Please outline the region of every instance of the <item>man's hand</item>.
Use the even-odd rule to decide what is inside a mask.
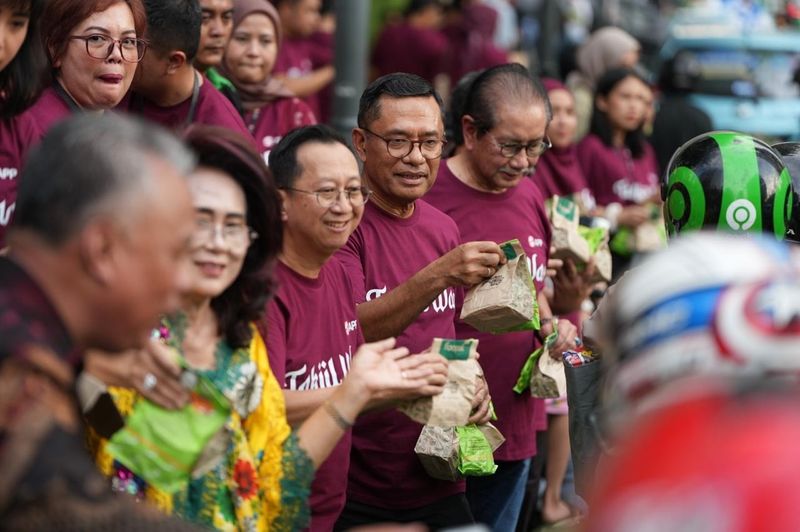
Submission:
[[[582,272],[579,272],[572,259],[566,259],[553,277],[554,290],[551,305],[552,312],[556,314],[567,314],[579,309],[582,303],[590,294],[595,283],[591,280],[595,273],[595,262],[592,256]]]
[[[143,349],[117,353],[90,352],[85,359],[85,370],[96,377],[108,386],[132,388],[151,401],[167,409],[176,409],[185,405],[190,395],[180,382],[181,369],[178,364],[175,354],[172,349],[157,340],[150,340]]]
[[[475,390],[475,395],[472,404],[472,412],[467,423],[484,424],[491,420],[490,404],[491,399],[485,378],[482,374],[476,377]]]
[[[471,286],[482,282],[495,274],[499,266],[507,262],[505,255],[497,243],[489,241],[476,241],[460,245],[441,257],[435,263],[437,272],[446,279],[448,286]]]
[[[391,338],[382,341],[362,345],[353,358],[349,373],[345,382],[350,384],[356,391],[366,395],[366,400],[411,399],[422,396],[436,395],[442,392],[447,381],[447,360],[440,356],[429,352],[411,356],[407,348],[395,348],[395,339]]]
[[[556,342],[549,351],[550,356],[557,360],[561,360],[561,356],[564,351],[573,350],[579,345],[576,341],[577,337],[577,328],[572,323],[565,319],[557,319],[558,327],[558,336]],[[541,331],[542,337],[546,337],[553,332],[553,321],[542,321]]]

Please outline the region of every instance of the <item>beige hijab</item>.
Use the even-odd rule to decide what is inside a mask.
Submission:
[[[604,27],[594,32],[578,50],[576,59],[578,67],[589,87],[593,89],[599,78],[609,69],[618,67],[623,57],[630,52],[640,50],[640,45],[636,39],[622,29],[615,27]]]
[[[248,111],[262,107],[276,99],[295,96],[281,81],[269,76],[261,83],[243,83],[234,78],[226,66],[224,59],[218,70],[235,85],[240,96],[244,108]],[[264,13],[274,24],[278,46],[280,46],[282,35],[280,18],[276,9],[268,0],[236,0],[233,17],[233,32],[246,17],[255,13]]]

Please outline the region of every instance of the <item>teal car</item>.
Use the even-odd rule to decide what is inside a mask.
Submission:
[[[690,92],[690,101],[707,113],[712,120],[714,129],[742,131],[756,136],[769,139],[800,140],[800,33],[771,31],[750,34],[721,32],[717,35],[699,35],[697,31],[687,36],[672,36],[663,45],[660,56],[663,65],[671,61],[672,75],[679,78],[680,85]]]

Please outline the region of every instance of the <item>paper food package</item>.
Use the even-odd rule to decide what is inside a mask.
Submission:
[[[551,201],[550,217],[552,228],[552,235],[551,244],[553,251],[550,256],[556,259],[571,259],[578,265],[584,265],[592,255],[588,244],[578,231],[580,214],[577,204],[569,198],[565,197],[554,196]]]
[[[470,289],[466,294],[460,317],[465,322],[482,332],[498,332],[522,325],[532,320],[536,312],[535,289],[524,250],[517,239],[500,244],[508,260],[505,264],[501,265],[492,277]]]
[[[449,427],[465,425],[471,415],[472,405],[475,395],[475,381],[483,373],[477,360],[477,350],[478,340],[473,339],[463,340],[449,340],[436,338],[433,342],[430,350],[448,359],[448,379],[443,392],[436,396],[420,398],[402,403],[398,409],[417,422],[438,427]]]
[[[460,480],[466,476],[484,476],[493,474],[497,468],[493,458],[493,453],[505,440],[501,433],[491,424],[477,426],[471,425],[449,428],[424,426],[414,449],[427,473],[434,478],[450,481]]]

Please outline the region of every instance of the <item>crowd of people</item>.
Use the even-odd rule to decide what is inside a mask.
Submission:
[[[412,0],[375,34],[371,80],[360,96],[357,120],[348,138],[330,127],[335,17],[317,0],[0,0],[0,472],[0,528],[12,530],[480,530],[528,532],[535,522],[597,530],[678,530],[704,522],[709,530],[794,530],[795,453],[791,453],[798,322],[798,256],[785,244],[800,232],[800,149],[794,142],[771,146],[744,133],[713,132],[704,117],[678,124],[670,105],[655,112],[658,91],[639,64],[638,41],[615,26],[596,30],[577,51],[574,71],[560,79],[538,76],[513,58],[502,2]],[[448,481],[431,475],[415,449],[424,427],[404,412],[409,404],[432,401],[454,387],[448,359],[430,349],[436,339],[478,340],[480,373],[469,381],[469,426],[493,426],[505,439],[493,453],[494,472]],[[516,240],[524,256],[537,317],[525,326],[486,333],[459,318],[473,287],[490,285],[514,258],[503,243]],[[577,222],[607,245],[612,274],[604,278],[599,256],[557,255],[555,211],[561,197],[575,207]],[[542,349],[571,386],[554,398],[516,390],[521,376]],[[602,366],[591,382],[578,385],[569,372]],[[758,475],[759,459],[769,456],[772,475]],[[576,494],[572,470],[591,485]],[[788,494],[766,505],[763,492]]]

